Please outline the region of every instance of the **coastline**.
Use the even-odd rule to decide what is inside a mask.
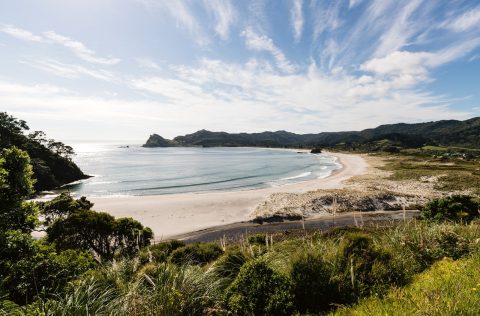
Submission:
[[[342,167],[334,171],[328,176],[324,178],[289,184],[283,186],[239,191],[226,191],[198,193],[184,193],[165,195],[145,196],[107,197],[90,198],[95,205],[94,210],[103,211],[117,217],[131,217],[139,221],[144,225],[149,227],[155,232],[155,240],[160,240],[183,234],[216,226],[236,223],[250,220],[257,205],[266,200],[273,193],[302,193],[319,189],[338,189],[343,187],[343,182],[352,177],[364,174],[367,170],[368,163],[359,155],[324,152],[335,157]]]

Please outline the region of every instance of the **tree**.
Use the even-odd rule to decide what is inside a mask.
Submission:
[[[35,181],[33,178],[33,174],[29,156],[25,151],[21,150],[15,147],[9,149],[5,149],[0,157],[0,230],[6,231],[12,229],[19,229],[25,232],[31,232],[37,223],[38,209],[34,203],[23,201],[26,197],[33,193],[33,188]]]
[[[86,197],[82,197],[79,199],[74,199],[69,192],[62,192],[62,193],[50,201],[44,202],[39,203],[40,208],[41,212],[45,219],[44,223],[47,226],[51,224],[56,220],[60,218],[64,218],[77,211],[82,210],[90,210],[94,204],[87,200]]]
[[[48,241],[55,243],[58,249],[62,250],[69,249],[82,249],[92,251],[105,260],[111,260],[116,254],[127,256],[134,255],[141,248],[150,244],[150,241],[153,237],[153,233],[150,228],[145,228],[138,222],[130,218],[126,218],[116,219],[112,216],[106,213],[89,210],[79,210],[74,212],[67,217],[58,219],[51,225],[47,228],[47,235]]]

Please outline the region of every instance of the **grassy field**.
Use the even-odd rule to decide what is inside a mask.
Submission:
[[[437,177],[437,182],[434,189],[447,192],[456,191],[469,191],[473,194],[480,195],[480,163],[474,160],[452,159],[447,159],[424,156],[402,155],[391,155],[385,160],[387,164],[381,169],[392,172],[392,176],[388,177],[392,180],[405,180],[426,181],[425,178],[432,177]]]

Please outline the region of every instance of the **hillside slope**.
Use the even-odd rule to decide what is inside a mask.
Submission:
[[[332,132],[324,132],[316,134],[297,134],[284,131],[253,133],[236,133],[216,132],[201,130],[194,133],[176,137],[172,140],[166,140],[157,134],[151,135],[144,147],[183,146],[201,146],[205,147],[220,146],[234,147],[239,146],[286,147],[343,147],[354,148],[359,147],[369,149],[376,146],[397,146],[407,148],[417,148],[425,145],[458,146],[472,148],[480,148],[480,118],[476,117],[465,121],[449,120],[410,124],[403,123],[384,125],[360,131]],[[155,145],[161,137],[159,145]]]

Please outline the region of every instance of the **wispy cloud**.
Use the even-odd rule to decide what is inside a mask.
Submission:
[[[200,25],[190,7],[188,1],[184,0],[165,1],[161,0],[136,0],[142,3],[147,7],[153,9],[158,9],[165,10],[175,21],[177,27],[187,30],[193,37],[196,43],[200,45],[205,45],[209,44],[210,40],[203,32]]]
[[[0,32],[2,32],[21,40],[33,42],[42,42],[43,38],[40,36],[36,35],[29,31],[12,25],[6,24],[1,25],[0,23]]]
[[[47,72],[58,76],[70,79],[78,78],[84,76],[89,76],[89,77],[105,81],[113,82],[117,80],[115,76],[110,72],[105,70],[99,69],[91,69],[80,65],[76,65],[68,64],[53,60],[47,59],[48,60],[26,61],[23,60],[19,62],[30,66]]]
[[[92,63],[107,65],[113,65],[119,63],[120,59],[112,57],[103,58],[96,56],[96,52],[90,49],[80,42],[59,34],[53,31],[49,31],[43,33],[46,38],[55,43],[63,46],[67,48],[75,54],[76,56],[85,61]]]
[[[353,8],[360,4],[363,0],[349,0],[349,9]]]
[[[219,35],[221,39],[226,40],[229,38],[230,28],[234,23],[237,17],[237,14],[231,1],[229,0],[204,0],[204,4],[208,11],[214,16],[215,20],[215,32]]]
[[[245,43],[247,47],[252,50],[259,51],[266,51],[272,54],[276,62],[277,67],[283,71],[287,73],[291,73],[295,71],[296,67],[288,60],[280,49],[274,44],[272,39],[264,35],[258,34],[248,27],[242,34],[245,38]]]
[[[135,61],[140,67],[146,69],[159,70],[162,68],[156,62],[151,59],[147,58],[135,58]]]
[[[295,42],[299,41],[302,35],[303,28],[304,22],[303,11],[302,13],[303,0],[293,0],[292,5],[291,11],[290,11],[292,27],[293,29],[294,38]]]
[[[478,29],[480,28],[480,6],[478,6],[454,18],[450,21],[445,24],[446,27],[451,29],[456,32],[462,32],[467,31],[475,27]]]

